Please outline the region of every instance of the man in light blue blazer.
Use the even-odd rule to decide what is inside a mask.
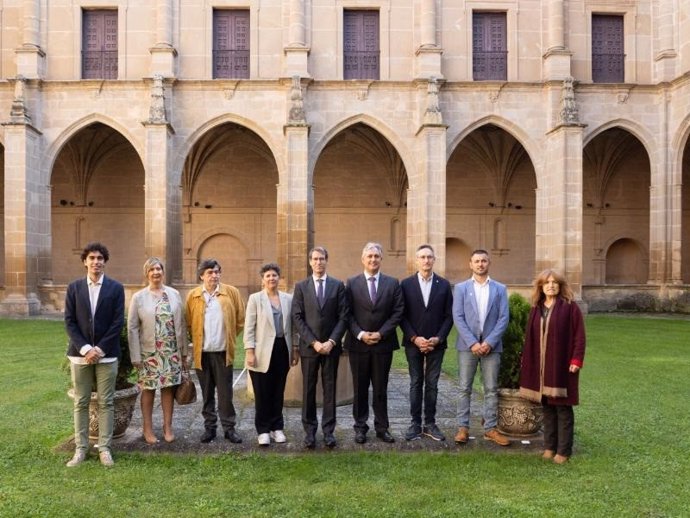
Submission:
[[[502,348],[502,338],[509,321],[509,310],[506,286],[489,277],[490,258],[487,251],[479,249],[472,252],[470,259],[471,279],[455,285],[453,305],[453,319],[458,332],[456,347],[458,351],[460,395],[458,406],[459,428],[455,438],[456,443],[465,444],[469,439],[470,413],[470,404],[473,382],[478,365],[480,365],[484,391],[483,419],[484,423],[484,439],[492,441],[501,446],[508,446],[511,442],[497,430],[498,378]]]

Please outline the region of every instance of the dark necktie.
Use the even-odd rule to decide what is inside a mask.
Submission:
[[[325,298],[324,295],[324,280],[322,279],[317,279],[318,284],[317,291],[317,297],[320,307],[323,307]]]
[[[377,295],[376,282],[376,277],[372,276],[368,278],[370,284],[369,287],[369,291],[371,300],[374,305],[376,302]]]

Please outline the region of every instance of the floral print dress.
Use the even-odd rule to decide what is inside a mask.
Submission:
[[[155,310],[155,351],[142,353],[142,368],[139,374],[139,380],[142,390],[152,390],[174,386],[181,384],[181,360],[177,344],[172,309],[167,295],[164,291],[162,297],[158,300]]]

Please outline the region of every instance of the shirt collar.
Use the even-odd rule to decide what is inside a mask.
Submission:
[[[471,279],[472,280],[474,285],[476,286],[485,287],[483,286],[488,286],[491,281],[491,279],[488,275],[486,281],[483,283],[481,283],[474,278],[474,276],[472,276]]]
[[[417,272],[417,276],[419,281],[421,282],[428,283],[432,281],[433,281],[434,275],[432,271],[432,273],[428,280],[424,278],[421,274],[422,273]]]
[[[211,297],[215,296],[219,291],[220,285],[218,285],[212,293],[209,293],[203,285],[202,286],[202,293],[205,294],[209,295]]]
[[[328,280],[327,279],[327,274],[325,274],[321,277],[317,277],[316,275],[312,275],[313,280],[315,284],[316,284],[319,279],[321,279],[324,281]]]
[[[373,275],[373,276],[376,280],[378,283],[380,276],[380,271]],[[372,275],[365,271],[364,272],[365,279],[369,280],[370,277],[372,277]]]
[[[102,285],[104,277],[104,274],[101,274],[101,275],[96,282],[92,281],[90,277],[87,274],[87,282],[88,286]]]

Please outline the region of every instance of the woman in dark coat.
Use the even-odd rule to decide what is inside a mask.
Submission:
[[[578,387],[579,371],[583,365],[585,350],[585,331],[582,313],[574,300],[573,292],[563,276],[552,270],[545,270],[538,275],[534,282],[532,298],[533,307],[529,316],[522,358],[520,382],[520,394],[527,399],[542,403],[544,415],[544,448],[543,457],[559,464],[567,462],[572,453],[574,426],[573,406],[579,403]]]

